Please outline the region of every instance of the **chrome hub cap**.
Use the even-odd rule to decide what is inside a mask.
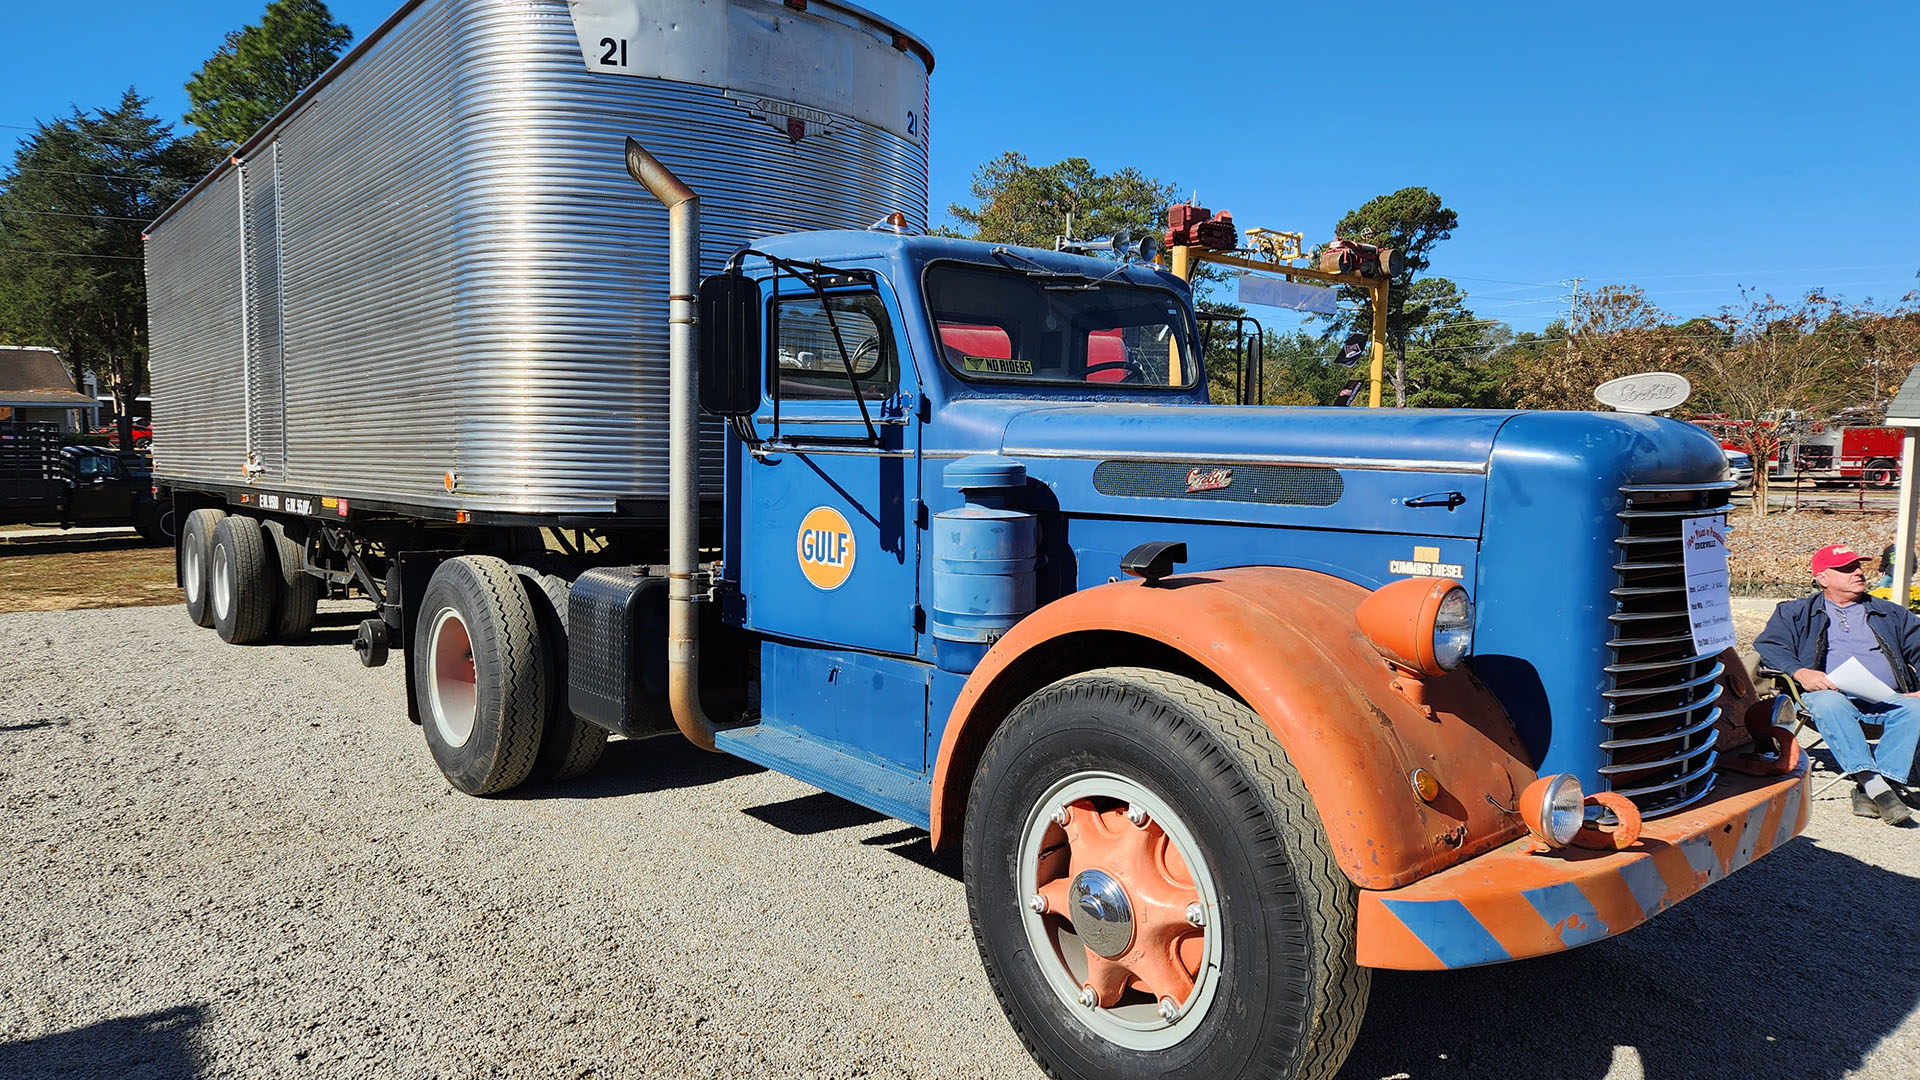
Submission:
[[[1110,876],[1097,868],[1080,872],[1072,884],[1073,907],[1071,917],[1074,928],[1088,949],[1105,958],[1111,959],[1124,953],[1134,937],[1132,905],[1123,888]]]

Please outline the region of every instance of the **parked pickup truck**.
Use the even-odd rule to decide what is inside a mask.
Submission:
[[[0,422],[0,524],[43,524],[69,528],[77,526],[132,525],[144,538],[159,544],[173,541],[173,514],[170,500],[154,497],[150,459],[144,452],[124,453],[92,446],[63,446],[57,425],[29,422]]]

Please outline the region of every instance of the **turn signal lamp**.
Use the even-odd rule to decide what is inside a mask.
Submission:
[[[1518,807],[1521,818],[1532,836],[1550,848],[1563,848],[1572,842],[1584,824],[1586,798],[1577,778],[1570,773],[1544,775],[1528,785],[1520,797]]]
[[[1355,610],[1360,629],[1379,652],[1392,664],[1414,674],[1437,677],[1458,667],[1470,650],[1472,637],[1472,603],[1463,587],[1448,579],[1411,578],[1393,582],[1374,591]]]

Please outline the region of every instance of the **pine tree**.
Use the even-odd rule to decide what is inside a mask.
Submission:
[[[253,135],[338,59],[352,39],[351,30],[335,21],[323,0],[273,0],[266,8],[261,24],[229,33],[223,44],[185,84],[193,106],[184,116],[212,146],[228,152]]]
[[[109,386],[123,417],[146,386],[147,326],[141,231],[211,165],[204,152],[173,136],[171,128],[146,111],[148,102],[129,87],[116,109],[81,112],[41,125],[17,149],[13,166],[0,181],[0,324],[17,343],[58,347],[76,377],[90,369]]]

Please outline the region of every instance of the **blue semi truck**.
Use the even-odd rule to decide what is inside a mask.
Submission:
[[[410,712],[446,779],[474,796],[567,780],[596,766],[607,738],[678,738],[756,762],[928,832],[934,848],[959,850],[980,959],[1009,1018],[1037,1060],[1057,1077],[1332,1077],[1359,1031],[1373,968],[1446,969],[1545,955],[1622,933],[1792,838],[1807,821],[1805,765],[1728,771],[1729,732],[1763,704],[1711,637],[1716,593],[1689,590],[1689,548],[1724,523],[1731,483],[1714,439],[1684,423],[1620,414],[1247,407],[1212,403],[1189,286],[1157,265],[924,235],[925,48],[900,29],[852,6],[739,3],[688,45],[751,38],[711,64],[630,79],[652,6],[414,2],[150,230],[158,484],[183,513],[177,559],[190,620],[237,644],[302,637],[323,595],[373,601],[354,643],[370,666],[400,650]],[[514,50],[510,87],[479,57],[470,94],[557,95],[544,123],[488,128],[507,112],[431,110],[454,164],[392,163],[371,143],[364,170],[339,167],[355,110],[375,117],[441,39],[474,30],[483,50]],[[764,54],[837,41],[841,83],[774,92]],[[445,213],[446,251],[383,240],[434,228]],[[719,143],[672,139],[693,115],[727,134]],[[650,130],[647,144],[594,141],[620,120]],[[881,87],[891,103],[846,99],[835,86]],[[720,16],[685,3],[687,27]]]

